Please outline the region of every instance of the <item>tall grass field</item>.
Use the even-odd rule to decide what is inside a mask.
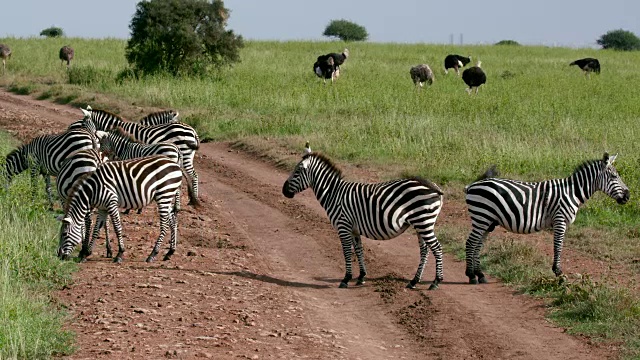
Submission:
[[[69,279],[75,265],[70,262],[61,262],[56,257],[58,224],[53,217],[45,208],[44,189],[43,181],[36,201],[31,201],[31,183],[28,175],[24,174],[17,177],[9,187],[9,191],[5,191],[5,180],[1,180],[0,200],[0,359],[37,359],[71,353],[73,336],[62,328],[66,317],[50,299],[49,292],[60,287]],[[6,134],[0,132],[0,149],[4,155],[17,144]]]
[[[640,80],[640,52],[618,52],[605,50],[554,48],[538,46],[472,46],[322,42],[247,42],[240,55],[243,61],[209,78],[177,78],[157,76],[136,80],[126,77],[125,40],[110,39],[28,39],[0,38],[14,50],[0,85],[43,99],[107,109],[133,119],[140,107],[175,108],[184,120],[195,126],[203,139],[258,141],[289,151],[301,151],[305,141],[340,162],[352,162],[380,169],[386,178],[410,174],[424,176],[448,187],[457,199],[463,199],[462,188],[495,163],[504,177],[533,181],[568,176],[582,161],[600,159],[604,152],[619,154],[615,166],[630,189],[631,201],[622,207],[601,193],[588,202],[568,234],[568,245],[605,259],[630,264],[640,257],[640,99],[640,92],[635,89]],[[443,58],[451,52],[480,59],[488,80],[477,95],[469,96],[460,77],[443,71]],[[311,68],[318,54],[340,51],[347,46],[351,55],[342,68],[337,83],[324,85]],[[576,307],[606,309],[600,305],[634,303],[628,324],[637,325],[640,318],[637,299],[612,294],[610,299],[594,298],[600,303],[577,303]],[[433,85],[417,91],[409,77],[409,68],[420,63],[428,63],[437,76]],[[598,57],[603,73],[586,78],[580,69],[568,63],[582,57]],[[69,71],[57,60],[60,47],[68,44],[75,48],[76,56]],[[533,292],[540,292],[538,275],[523,280]],[[640,353],[640,343],[630,341],[631,355]],[[565,290],[549,284],[547,294]],[[103,98],[118,99],[109,108]],[[495,255],[513,259],[512,255],[507,251]],[[561,305],[571,308],[564,296]],[[617,327],[615,318],[606,324]],[[549,272],[548,264],[544,264],[541,271]],[[605,339],[612,332],[601,330]]]

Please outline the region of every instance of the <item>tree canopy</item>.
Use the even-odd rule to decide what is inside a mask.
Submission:
[[[632,32],[620,29],[610,31],[603,35],[597,40],[597,44],[601,46],[604,49],[611,49],[627,51],[636,50],[640,50],[640,39]]]
[[[126,58],[132,67],[143,74],[166,72],[173,75],[203,75],[216,68],[240,61],[239,49],[243,47],[243,38],[230,30],[225,30],[230,13],[221,0],[206,1],[200,0],[151,0],[139,2],[130,24],[131,36],[126,47]]]
[[[328,24],[323,33],[323,36],[331,37],[335,37],[339,38],[344,41],[365,41],[368,37],[368,33],[364,27],[353,22],[346,20],[342,19],[340,20],[333,20]]]
[[[41,36],[52,37],[60,37],[64,35],[63,29],[59,27],[56,27],[52,26],[41,31],[39,35]]]

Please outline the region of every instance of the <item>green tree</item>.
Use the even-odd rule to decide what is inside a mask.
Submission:
[[[52,26],[41,31],[39,35],[41,36],[52,37],[59,37],[64,36],[64,33],[62,28]]]
[[[126,47],[126,58],[134,70],[143,74],[166,72],[173,75],[206,75],[213,69],[240,61],[239,50],[243,45],[243,38],[226,28],[229,12],[221,0],[206,1],[200,0],[151,0],[149,1],[140,1],[130,24],[131,36]]]
[[[597,44],[601,46],[604,49],[610,49],[627,51],[636,50],[640,50],[640,39],[632,32],[620,29],[610,31],[603,35],[597,40]]]
[[[502,40],[494,44],[497,45],[501,45],[514,46],[518,46],[520,45],[517,41],[513,40]]]
[[[344,41],[363,41],[367,40],[368,36],[366,29],[362,26],[347,20],[342,19],[340,20],[332,20],[327,26],[324,31],[323,35],[329,37],[335,37],[339,38]]]

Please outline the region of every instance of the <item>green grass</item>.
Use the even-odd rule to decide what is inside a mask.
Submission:
[[[53,355],[68,354],[72,351],[72,334],[64,330],[65,314],[51,301],[50,292],[70,280],[70,273],[76,268],[72,262],[60,262],[55,255],[57,247],[57,225],[53,215],[45,210],[44,186],[40,186],[38,204],[31,203],[30,180],[26,173],[17,177],[11,185],[7,193],[4,189],[4,181],[0,193],[0,287],[0,359],[25,359],[48,358]],[[0,149],[4,155],[16,144],[4,133],[0,133]]]

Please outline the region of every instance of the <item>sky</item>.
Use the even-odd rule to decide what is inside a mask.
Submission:
[[[371,0],[225,0],[225,6],[232,11],[228,28],[250,40],[323,40],[322,33],[326,25],[333,19],[347,19],[364,26],[370,34],[369,41],[407,43],[450,43],[452,36],[456,45],[462,40],[464,44],[489,44],[506,39],[513,39],[523,44],[536,45],[582,47],[596,47],[595,40],[607,31],[622,28],[640,35],[640,0],[515,0],[457,1],[397,0],[393,1]],[[0,38],[9,36],[22,37],[38,36],[41,30],[50,26],[62,27],[67,36],[97,38],[112,37],[125,39],[129,37],[128,26],[138,1],[134,0],[89,1],[84,0],[18,0],[0,6],[4,18],[0,22]]]

